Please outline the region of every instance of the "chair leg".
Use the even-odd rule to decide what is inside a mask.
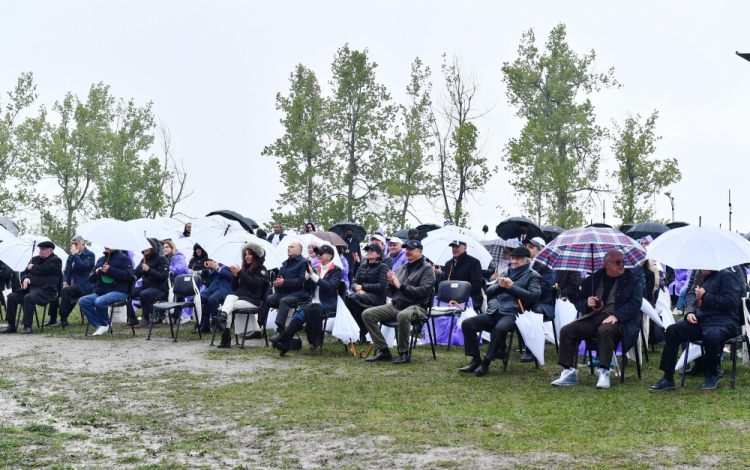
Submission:
[[[87,321],[86,324],[85,336],[88,336],[88,333],[90,322]]]
[[[247,333],[247,330],[249,322],[249,318],[250,314],[248,314],[247,317],[243,331],[242,342],[240,346],[240,349],[244,349],[245,343],[245,337]],[[266,344],[267,347],[268,345],[268,341],[267,334],[265,331],[265,323],[264,321],[263,330],[263,334],[265,338]]]
[[[47,309],[49,304],[45,304],[47,305],[44,305],[43,310],[42,322],[40,328],[40,333],[44,332],[43,331],[44,324],[46,319]]]
[[[589,360],[589,362],[590,372],[592,376],[595,375],[593,359],[593,354],[592,349],[590,346],[589,341],[586,341],[586,350],[588,354]]]
[[[158,316],[157,315],[161,313],[161,310],[154,309],[152,313],[152,319],[151,323],[150,321],[148,334],[146,339],[150,341],[151,337],[154,321],[152,320]],[[170,324],[170,329],[171,327],[171,317],[169,320]]]
[[[323,328],[321,334],[319,349],[319,356],[322,356],[323,346],[325,335],[326,334],[327,322],[328,317],[326,315],[324,318],[323,324]],[[344,344],[345,348],[346,350],[346,344],[345,346]]]
[[[552,321],[553,334],[555,343],[556,353],[560,354],[559,353],[559,347],[557,334],[556,327],[554,319]]]
[[[732,362],[731,381],[730,385],[730,389],[734,389],[735,387],[736,364],[737,352],[737,342],[735,338],[731,344],[730,350],[730,354]]]
[[[433,357],[434,360],[436,360],[436,356],[435,345],[436,339],[435,334],[436,336],[436,331],[434,322],[434,318],[433,320],[432,327],[432,331],[430,334],[430,344]],[[430,332],[430,325],[428,320],[426,320],[426,322],[428,333]],[[414,342],[416,345],[416,337],[414,337]]]
[[[112,324],[113,317],[114,307],[110,306],[109,309],[109,321],[108,330],[110,334],[113,334],[113,322]]]
[[[181,324],[181,315],[177,318],[176,323],[176,330],[173,336],[173,342],[177,342],[178,341],[178,337]]]
[[[688,341],[687,343],[683,343],[683,349],[685,356],[681,373],[681,387],[684,387],[686,374],[686,370],[688,365],[688,355],[690,344]]]
[[[451,317],[449,335],[449,339],[447,347],[447,351],[450,351],[452,341],[454,326],[456,321],[456,317],[457,316],[453,315]],[[434,328],[434,323],[433,325],[433,330]]]
[[[642,380],[641,369],[642,364],[641,363],[637,355],[636,356],[636,361],[637,375],[639,380]],[[624,374],[624,368],[623,370],[623,376]]]
[[[510,336],[505,354],[503,358],[503,372],[506,372],[508,366],[510,354],[512,350],[512,347],[515,330],[510,331]]]
[[[645,361],[645,362],[649,363],[648,352],[648,345],[645,337],[645,333],[642,328],[640,332],[643,345],[643,350]]]

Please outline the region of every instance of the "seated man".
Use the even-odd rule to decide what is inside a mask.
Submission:
[[[307,336],[309,344],[314,346],[323,341],[322,320],[324,314],[332,314],[336,312],[338,297],[338,288],[342,281],[343,270],[333,264],[334,248],[330,245],[323,245],[315,249],[320,263],[315,269],[308,263],[305,276],[308,282],[314,285],[314,295],[309,304],[294,314],[288,326],[278,340],[273,343],[273,347],[279,350],[282,357],[288,352],[294,335],[307,323]]]
[[[365,360],[369,362],[380,361],[387,361],[392,359],[390,349],[383,336],[380,329],[380,322],[398,320],[398,348],[399,356],[392,362],[399,364],[410,362],[409,346],[411,323],[416,320],[425,318],[433,297],[435,278],[433,268],[422,255],[423,244],[416,240],[411,240],[405,245],[407,263],[399,268],[396,272],[388,271],[388,284],[386,288],[386,295],[392,299],[392,303],[381,306],[369,308],[362,313],[363,321],[371,336],[374,345],[378,351],[376,355]]]
[[[392,237],[388,243],[388,252],[387,257],[392,258],[392,266],[390,269],[394,271],[404,264],[406,264],[405,249],[404,251],[403,246],[404,242],[400,239],[396,237]]]
[[[209,322],[218,315],[220,305],[225,299],[229,295],[233,293],[231,284],[234,276],[230,268],[219,263],[213,260],[207,260],[204,265],[208,270],[208,278],[207,287],[200,293],[202,309],[202,314],[200,324],[195,327],[194,334],[199,328],[201,333],[206,333],[210,332]]]
[[[145,328],[149,326],[151,322],[151,315],[153,311],[153,306],[158,296],[161,296],[166,299],[169,291],[169,286],[168,282],[170,265],[169,261],[163,254],[162,244],[156,238],[147,238],[152,247],[142,251],[143,257],[141,262],[134,270],[135,276],[142,280],[141,286],[136,286],[133,292],[133,297],[139,299],[142,311],[142,321],[136,326],[139,328]]]
[[[89,276],[95,264],[95,255],[85,246],[85,242],[81,236],[77,235],[71,241],[70,254],[67,259],[65,269],[63,275],[63,288],[60,295],[59,304],[60,322],[57,321],[57,308],[53,308],[54,302],[50,307],[50,317],[49,322],[44,326],[61,327],[68,326],[68,318],[77,299],[93,292],[93,285],[89,280]]]
[[[32,320],[37,305],[45,305],[57,300],[62,274],[62,260],[53,253],[55,246],[51,241],[44,241],[38,244],[39,255],[33,257],[27,267],[21,274],[21,290],[11,293],[7,299],[7,306],[6,317],[8,325],[1,333],[16,333],[16,311],[19,304],[23,305],[22,329],[21,334],[32,334]]]
[[[702,271],[703,281],[702,286],[688,291],[685,318],[667,328],[665,344],[659,369],[664,370],[664,377],[649,389],[650,392],[658,392],[675,389],[674,375],[677,359],[678,349],[681,343],[701,340],[705,351],[703,362],[705,380],[701,387],[702,390],[712,390],[717,387],[719,379],[718,371],[719,365],[719,358],[724,341],[739,334],[739,327],[736,312],[741,299],[740,283],[732,269],[724,269],[720,271]]]
[[[107,305],[126,298],[129,286],[134,274],[132,261],[126,252],[105,248],[104,255],[98,259],[88,280],[94,284],[93,293],[80,298],[78,302],[80,309],[88,319],[91,325],[98,329],[92,335],[103,335],[109,330],[109,314]]]
[[[555,386],[569,386],[578,384],[578,372],[575,368],[579,342],[596,337],[600,371],[596,388],[610,388],[610,367],[615,349],[621,340],[623,344],[622,350],[624,354],[635,345],[639,334],[642,316],[641,310],[642,298],[642,291],[636,275],[631,270],[625,270],[623,257],[621,252],[614,250],[606,253],[604,257],[604,268],[593,273],[593,280],[588,278],[583,282],[576,306],[582,317],[561,328],[559,337],[558,363],[564,367],[560,378],[551,383]]]
[[[482,269],[479,260],[466,253],[467,245],[465,241],[454,240],[448,244],[451,247],[453,256],[446,264],[444,268],[437,266],[435,267],[436,283],[438,286],[441,281],[450,280],[465,281],[471,283],[471,298],[474,309],[479,312],[482,306],[483,300],[482,290],[484,283],[482,276]]]
[[[458,370],[467,373],[473,372],[478,376],[486,375],[492,359],[503,358],[506,352],[506,334],[514,329],[516,317],[520,312],[519,301],[528,306],[535,305],[540,295],[540,275],[531,268],[528,248],[518,247],[511,251],[509,277],[503,277],[488,287],[486,292],[488,299],[488,305],[487,312],[465,320],[462,324],[465,348],[465,355],[472,358],[470,364]],[[485,330],[492,333],[489,347],[484,359],[481,360],[478,334]]]
[[[265,324],[270,307],[278,309],[276,320],[277,331],[270,340],[278,342],[285,328],[289,309],[293,307],[298,303],[307,300],[310,295],[305,289],[305,273],[307,269],[306,259],[301,255],[303,248],[301,243],[294,241],[287,246],[288,259],[284,261],[273,284],[275,292],[269,296],[263,304],[258,320],[260,324]]]

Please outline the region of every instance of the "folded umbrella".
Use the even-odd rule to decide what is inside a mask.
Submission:
[[[690,225],[672,230],[662,235],[649,245],[648,258],[657,260],[674,269],[697,269],[717,271],[726,268],[750,262],[750,243],[737,233],[712,227]]]
[[[544,355],[545,337],[543,325],[543,315],[535,313],[531,311],[526,311],[516,317],[516,324],[520,334],[523,338],[527,348],[536,358],[540,365],[544,366]]]
[[[659,326],[663,329],[666,328],[662,320],[654,309],[646,299],[644,298],[642,301],[641,311],[645,314]]]
[[[687,362],[689,363],[699,358],[702,354],[702,350],[700,346],[689,342],[689,346],[687,350],[688,357]],[[683,351],[675,366],[675,372],[681,370],[685,362],[685,357],[686,351]]]
[[[345,344],[349,344],[359,339],[359,327],[356,321],[351,314],[341,297],[337,297],[337,308],[334,325],[331,332],[333,336],[341,340]]]

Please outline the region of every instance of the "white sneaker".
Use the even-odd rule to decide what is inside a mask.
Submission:
[[[105,334],[109,331],[109,327],[107,326],[100,326],[92,335],[92,336],[96,336]]]
[[[578,385],[578,369],[564,369],[561,374],[560,378],[552,382],[551,385],[556,386],[571,386]]]
[[[610,388],[610,371],[605,369],[599,369],[599,378],[596,387],[598,389],[606,389]]]

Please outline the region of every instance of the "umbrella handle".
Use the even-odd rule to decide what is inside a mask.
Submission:
[[[359,353],[359,357],[362,358],[367,358],[371,353],[374,348],[374,343],[370,345],[369,349],[360,351]]]
[[[449,304],[449,307],[453,307],[463,312],[464,310],[460,303],[454,300],[450,300],[448,304]]]
[[[522,314],[525,313],[525,310],[522,303],[520,299],[517,299],[517,302],[519,306],[521,315]]]

